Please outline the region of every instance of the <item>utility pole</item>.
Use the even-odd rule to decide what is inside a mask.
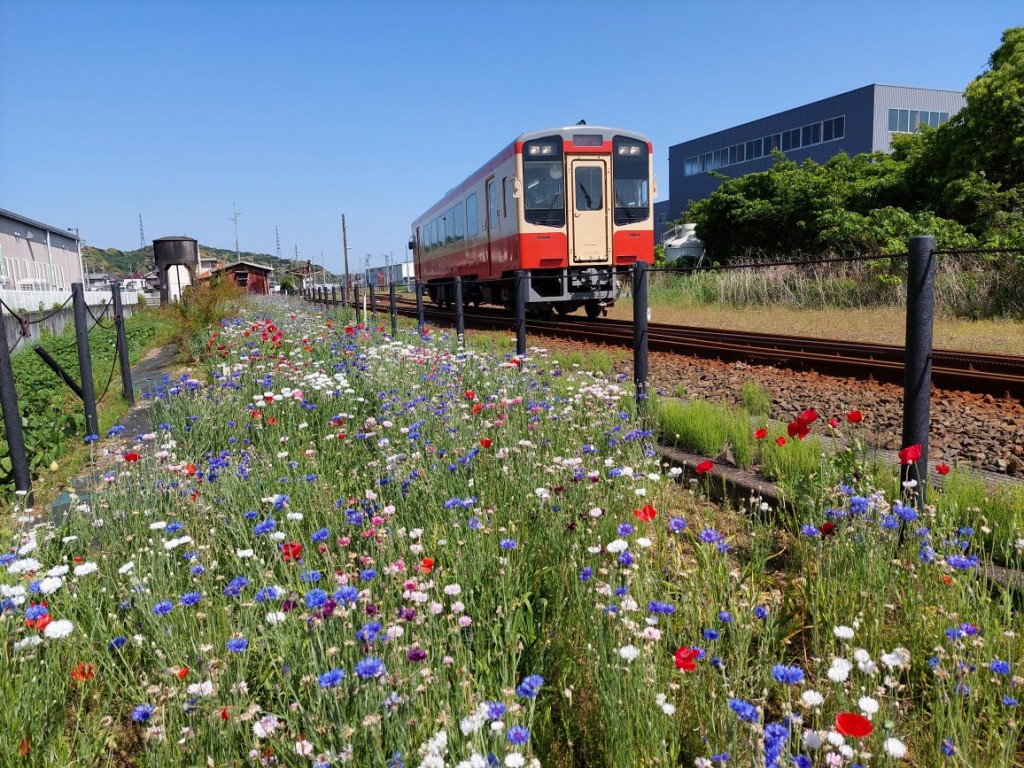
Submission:
[[[350,284],[349,266],[348,255],[347,236],[345,216],[343,213],[342,218],[343,244],[344,258],[345,286],[344,290],[347,292],[349,290]],[[347,293],[343,294],[347,297]]]
[[[276,250],[276,257],[280,262],[281,258],[281,251],[279,233],[278,227],[279,226],[275,225]]]
[[[371,258],[371,254],[365,254],[365,285],[369,287],[370,281],[370,276],[369,271]]]
[[[240,261],[240,255],[238,233],[238,229],[237,222],[238,218],[241,214],[235,210],[236,205],[237,204],[233,203],[233,216],[231,217],[234,222],[235,228],[236,261]]]

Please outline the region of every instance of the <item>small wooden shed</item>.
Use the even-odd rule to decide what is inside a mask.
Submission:
[[[250,293],[265,295],[269,295],[269,277],[273,269],[268,266],[246,261],[239,261],[211,270],[211,276],[218,275],[232,280],[240,287],[244,288]]]

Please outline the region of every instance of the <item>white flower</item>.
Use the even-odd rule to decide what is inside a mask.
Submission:
[[[74,626],[71,621],[65,619],[61,619],[50,622],[45,628],[44,633],[45,637],[49,639],[62,639],[68,636],[72,633]]]
[[[82,577],[93,573],[98,570],[98,565],[93,562],[85,562],[75,567],[73,572],[76,577]]]
[[[589,512],[589,516],[596,519],[603,515],[603,511],[598,507],[594,507]]]
[[[649,538],[645,537],[640,537],[635,541],[639,547],[643,549],[649,548],[653,542]]]
[[[840,625],[833,628],[833,633],[838,639],[847,640],[854,638],[854,631],[850,626]]]
[[[808,689],[801,694],[801,702],[808,707],[816,707],[821,705],[824,700],[824,696],[816,690]]]
[[[290,512],[286,514],[286,519],[290,521],[299,521],[303,520],[303,514],[298,512]]]
[[[881,662],[889,669],[901,668],[910,665],[911,659],[910,652],[906,648],[898,647],[891,652],[883,654],[880,658]]]
[[[445,586],[443,591],[446,595],[451,596],[456,596],[461,594],[462,589],[460,585],[456,583]]]
[[[871,661],[871,657],[867,650],[861,648],[857,648],[853,654],[855,661],[862,664]]]
[[[184,544],[190,543],[194,540],[188,535],[169,540],[164,542],[163,546],[165,550],[169,551]]]
[[[896,759],[901,759],[906,755],[907,749],[904,743],[900,740],[896,738],[888,738],[883,743],[883,749],[892,757]]]
[[[837,658],[833,660],[827,675],[832,682],[842,682],[846,681],[852,668],[852,665],[847,659]]]
[[[39,583],[39,591],[43,594],[51,594],[60,589],[63,584],[63,579],[57,576],[42,579]]]
[[[270,612],[266,614],[265,621],[270,625],[275,625],[283,623],[287,618],[285,612]]]
[[[505,757],[504,764],[509,768],[520,768],[525,765],[525,759],[519,752],[512,752]]]
[[[37,635],[30,635],[15,643],[13,646],[14,651],[18,652],[24,649],[33,647],[41,643],[42,639]]]
[[[149,527],[151,531],[152,530],[161,530],[167,528],[167,523],[164,521],[156,521],[158,522],[151,523]]]
[[[836,731],[830,730],[827,735],[827,739],[829,743],[836,747],[840,746],[845,743],[844,737]]]
[[[205,681],[203,682],[189,685],[186,690],[189,695],[203,697],[210,697],[213,693],[214,687],[212,681]]]
[[[274,715],[267,715],[254,723],[253,728],[255,735],[259,738],[266,738],[273,734],[279,725],[278,718]]]
[[[58,577],[66,575],[69,571],[69,566],[65,565],[60,565],[52,568],[46,572],[46,576],[51,577]]]
[[[625,661],[630,662],[634,661],[639,655],[639,649],[632,645],[627,645],[619,648],[618,653]]]
[[[122,566],[118,569],[118,574],[124,575],[130,572],[134,569],[135,565],[134,561],[130,561]]]
[[[616,554],[623,552],[628,548],[628,543],[622,539],[616,539],[609,543],[606,548],[609,553]]]
[[[805,748],[811,750],[815,750],[820,748],[822,744],[822,740],[818,732],[809,729],[804,731],[802,740]]]
[[[8,565],[8,573],[15,575],[31,571],[34,572],[40,570],[42,564],[32,558],[25,558],[16,560]]]
[[[254,549],[236,549],[236,556],[241,559],[252,558],[254,555]]]
[[[872,697],[864,696],[858,699],[858,705],[863,713],[869,716],[877,713],[879,709],[879,702]]]

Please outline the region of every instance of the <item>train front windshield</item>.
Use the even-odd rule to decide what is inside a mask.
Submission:
[[[649,157],[647,143],[616,135],[613,147],[613,172],[615,195],[614,221],[616,225],[623,225],[647,219],[650,214],[649,187]]]
[[[528,142],[523,147],[524,205],[524,215],[527,223],[560,227],[565,226],[565,210],[564,171],[561,139],[557,136]]]

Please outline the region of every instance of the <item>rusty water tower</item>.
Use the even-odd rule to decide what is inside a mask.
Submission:
[[[155,263],[159,278],[160,302],[161,306],[166,305],[170,299],[170,282],[168,272],[170,267],[184,266],[188,270],[189,280],[189,285],[195,285],[200,262],[198,240],[183,236],[170,236],[157,239],[153,241]],[[177,268],[174,275],[180,291],[183,286]]]

